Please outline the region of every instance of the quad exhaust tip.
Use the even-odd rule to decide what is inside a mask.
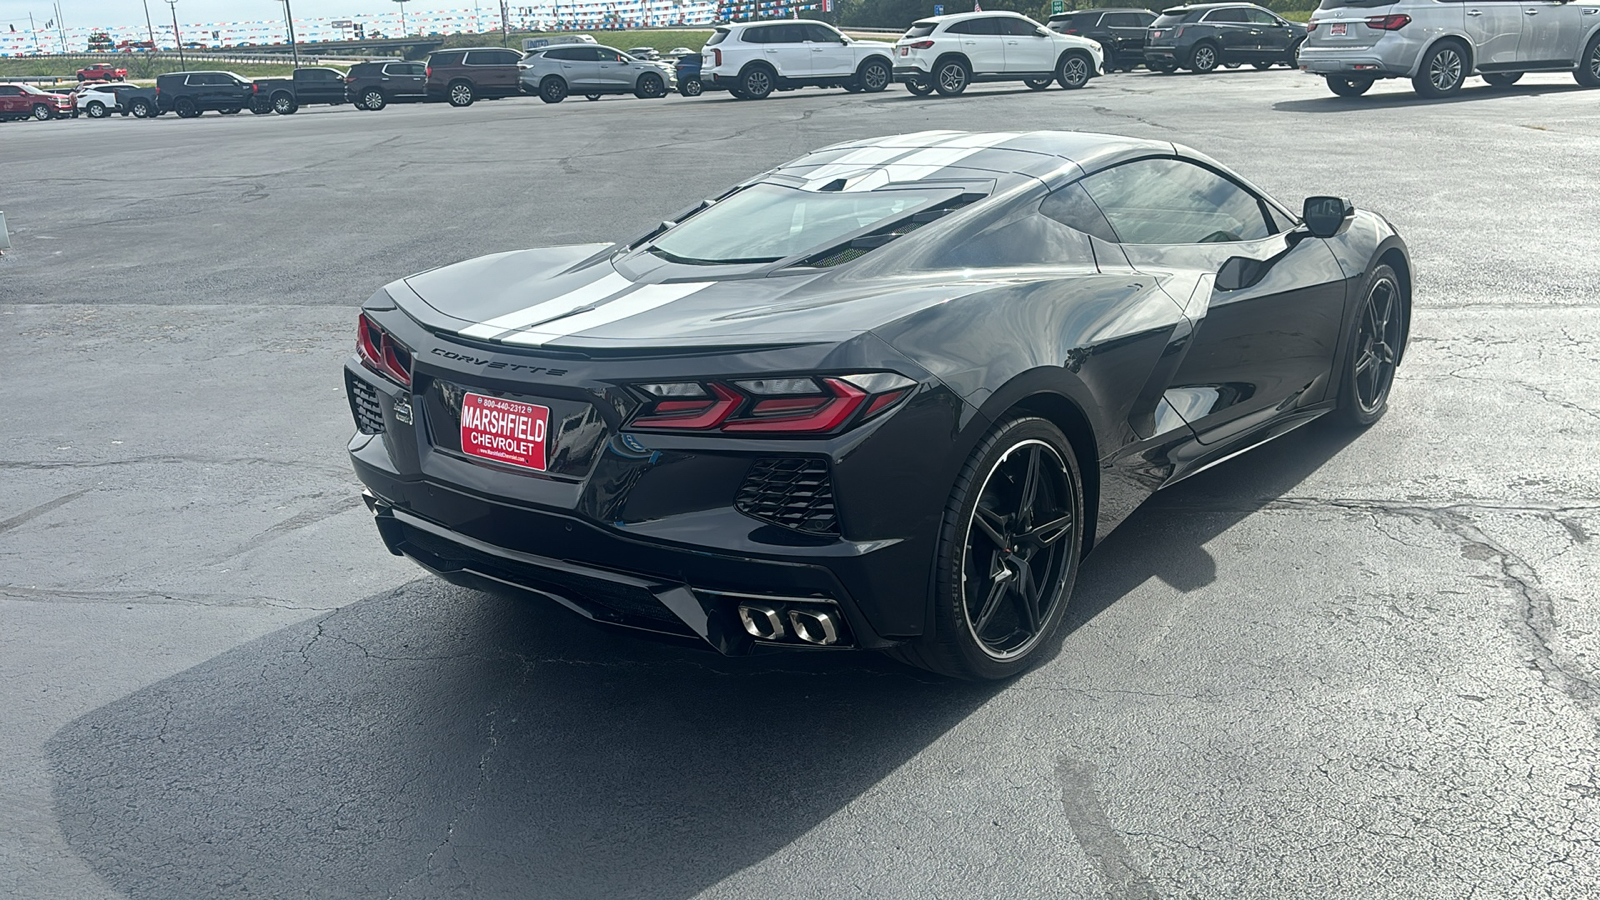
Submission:
[[[840,643],[840,631],[836,614],[821,610],[794,608],[786,609],[787,618],[774,606],[761,603],[743,603],[738,606],[739,618],[746,632],[758,640],[767,641],[781,641],[792,638],[802,643],[818,646],[831,646]]]

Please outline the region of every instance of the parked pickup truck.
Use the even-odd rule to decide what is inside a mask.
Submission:
[[[292,77],[266,78],[255,79],[255,96],[251,106],[252,112],[263,113],[271,111],[281,115],[291,115],[302,105],[321,103],[340,105],[347,102],[344,73],[336,69],[319,67],[293,69]]]
[[[96,63],[77,70],[76,77],[79,82],[94,81],[125,81],[129,71],[125,68],[118,68],[109,63]]]

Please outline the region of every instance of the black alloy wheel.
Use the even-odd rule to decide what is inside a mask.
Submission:
[[[703,91],[703,83],[698,79],[688,79],[680,83],[679,88],[680,94],[685,97],[696,97],[701,95]]]
[[[177,115],[181,118],[192,118],[199,117],[201,113],[194,101],[189,98],[181,98],[176,102],[175,107]]]
[[[1404,298],[1396,272],[1389,265],[1380,265],[1374,272],[1357,313],[1343,378],[1339,411],[1346,424],[1363,428],[1377,421],[1384,414],[1398,363],[1404,348]]]
[[[476,98],[472,83],[467,81],[455,81],[448,86],[448,101],[451,106],[462,108],[472,105]],[[563,96],[565,96],[564,84],[563,86]]]
[[[134,117],[139,118],[147,118],[151,116],[152,112],[151,106],[147,100],[140,98],[131,102],[131,112]]]
[[[776,88],[772,71],[764,66],[750,66],[740,77],[739,83],[740,91],[746,99],[762,100],[766,98]]]
[[[374,111],[382,110],[387,104],[386,98],[383,92],[376,88],[370,88],[361,95],[361,100],[358,105],[367,110]]]
[[[1092,59],[1084,54],[1070,51],[1062,57],[1058,63],[1056,79],[1063,89],[1072,90],[1080,88],[1087,84],[1092,74],[1093,68]]]
[[[279,115],[293,115],[298,109],[298,103],[294,97],[286,93],[280,93],[271,98],[271,103],[273,112]]]
[[[1334,94],[1344,97],[1356,97],[1364,94],[1374,85],[1374,79],[1366,78],[1356,78],[1330,75],[1326,77],[1326,82],[1329,88]]]
[[[1580,64],[1574,71],[1574,77],[1578,84],[1587,87],[1600,87],[1600,33],[1596,33],[1588,43],[1581,58]]]
[[[1439,44],[1426,54],[1413,80],[1413,86],[1418,95],[1432,99],[1447,97],[1459,91],[1469,70],[1463,49],[1455,42],[1447,41]]]
[[[933,87],[942,96],[955,96],[964,92],[970,81],[970,73],[965,63],[955,58],[938,62],[933,75]]]
[[[1069,442],[1055,425],[1039,417],[1008,420],[992,430],[972,453],[955,484],[942,526],[935,584],[934,619],[925,637],[892,651],[900,660],[957,678],[1001,679],[1024,671],[1057,636],[1076,576],[1082,547],[1083,495],[1077,461]]]
[[[857,82],[859,89],[867,93],[877,93],[885,90],[892,79],[891,67],[880,58],[869,59],[861,68]]]
[[[908,80],[905,84],[908,91],[914,95],[919,96],[926,96],[932,93],[934,89],[932,82],[928,80]]]
[[[1209,74],[1217,68],[1219,61],[1217,47],[1209,42],[1200,42],[1192,51],[1189,69],[1198,74]]]
[[[86,107],[86,112],[89,117],[94,118],[105,118],[110,113],[103,102],[97,101],[91,101]]]
[[[661,76],[646,72],[637,82],[635,96],[640,99],[653,99],[664,97],[667,92],[665,83]]]
[[[1489,73],[1482,76],[1486,83],[1494,87],[1501,88],[1509,87],[1515,85],[1522,77],[1524,73]]]
[[[551,75],[541,80],[539,88],[539,96],[542,101],[550,104],[559,103],[568,96],[568,85],[563,79],[555,75]]]
[[[1053,82],[1053,78],[1028,78],[1023,81],[1030,89],[1038,91],[1046,90]]]

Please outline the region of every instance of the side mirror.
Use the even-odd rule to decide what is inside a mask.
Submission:
[[[1215,278],[1215,288],[1220,291],[1235,291],[1251,287],[1259,283],[1265,276],[1272,265],[1273,260],[1264,261],[1235,256],[1228,259],[1222,264]]]
[[[1305,199],[1303,206],[1303,222],[1308,231],[1314,236],[1320,238],[1330,238],[1340,233],[1355,214],[1355,208],[1349,200],[1330,196],[1313,196]]]
[[[1048,29],[1042,26],[1035,29],[1034,36],[1045,37],[1049,37],[1053,33]]]

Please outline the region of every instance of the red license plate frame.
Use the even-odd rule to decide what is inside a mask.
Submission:
[[[541,405],[468,392],[463,396],[460,425],[460,444],[462,453],[475,459],[532,471],[546,472],[550,455],[549,426],[549,408]]]

